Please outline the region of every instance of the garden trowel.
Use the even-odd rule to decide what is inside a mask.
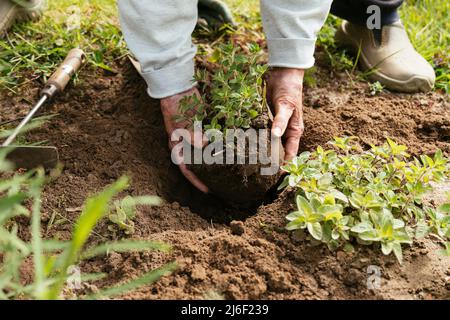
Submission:
[[[85,60],[85,53],[80,49],[72,49],[68,54],[64,61],[49,79],[40,94],[40,99],[27,115],[13,131],[6,141],[1,145],[1,149],[7,148],[9,152],[6,158],[15,164],[16,168],[32,169],[41,166],[47,169],[55,168],[58,163],[59,159],[58,151],[56,147],[48,146],[24,146],[18,145],[16,146],[12,144],[18,135],[22,130],[32,119],[42,106],[46,102],[65,89],[71,78],[80,68]]]

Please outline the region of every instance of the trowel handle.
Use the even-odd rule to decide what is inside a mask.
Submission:
[[[66,87],[72,77],[81,67],[84,62],[86,57],[84,51],[80,49],[76,48],[71,50],[68,54],[64,61],[53,74],[49,79],[41,93],[49,98],[53,97],[57,93],[62,92]]]

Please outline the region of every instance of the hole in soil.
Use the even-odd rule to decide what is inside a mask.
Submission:
[[[117,120],[113,123],[126,129],[131,143],[127,144],[122,151],[114,153],[123,157],[124,167],[130,168],[135,186],[142,192],[149,189],[154,193],[155,192],[169,202],[177,202],[184,206],[189,207],[191,211],[206,219],[221,223],[226,223],[236,219],[244,219],[256,213],[259,206],[273,201],[276,197],[276,188],[270,191],[265,199],[252,208],[246,209],[235,209],[216,196],[203,194],[190,184],[181,173],[178,167],[172,163],[167,143],[167,138],[161,113],[159,109],[159,102],[148,97],[145,83],[131,67],[125,74],[126,84],[121,92],[121,98],[116,101],[116,112],[112,115],[116,119],[124,119],[122,124]],[[109,166],[106,171],[112,171]]]
[[[450,126],[447,126],[441,123],[425,123],[422,127],[417,130],[418,131],[418,135],[425,138],[431,138],[438,141],[446,142],[450,142]]]
[[[114,111],[109,116],[102,115],[103,119],[109,117],[108,126],[96,121],[89,127],[96,128],[101,127],[106,136],[109,132],[126,131],[127,137],[122,144],[112,141],[105,146],[101,150],[105,149],[108,155],[97,152],[99,157],[107,159],[113,157],[118,158],[110,161],[118,165],[105,163],[104,172],[116,179],[127,168],[130,172],[134,187],[140,193],[157,194],[169,202],[178,202],[203,218],[220,223],[226,223],[236,219],[244,219],[256,213],[259,206],[273,201],[276,197],[276,188],[270,191],[265,199],[252,208],[246,209],[234,208],[216,196],[203,194],[192,186],[183,176],[177,166],[172,163],[167,142],[167,135],[165,130],[161,113],[159,109],[159,102],[148,97],[145,83],[131,67],[124,73],[125,81],[120,95],[113,105]],[[98,134],[89,134],[94,145],[98,144]],[[117,165],[117,174],[113,172]],[[97,162],[96,170],[99,170]]]
[[[189,207],[191,211],[199,215],[205,219],[220,223],[228,223],[234,220],[243,220],[255,214],[260,206],[272,203],[277,197],[277,186],[276,186],[268,192],[265,198],[258,204],[250,208],[237,208],[233,207],[228,203],[224,201],[218,196],[211,194],[204,194],[194,187],[181,176],[177,181],[175,185],[165,185],[164,190],[160,190],[166,200],[172,202],[177,202],[184,206]],[[178,175],[178,168],[174,167],[173,172]]]

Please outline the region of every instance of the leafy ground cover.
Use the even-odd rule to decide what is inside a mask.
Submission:
[[[288,215],[287,230],[301,230],[306,229],[314,240],[323,242],[332,250],[343,247],[347,250],[354,250],[349,241],[353,238],[360,244],[369,245],[380,242],[382,252],[386,255],[393,252],[400,263],[403,261],[402,244],[412,244],[414,238],[422,238],[431,232],[444,241],[450,237],[450,203],[441,205],[437,209],[423,204],[423,197],[433,190],[432,182],[439,183],[448,179],[450,171],[448,160],[444,158],[440,150],[432,157],[425,155],[408,161],[407,146],[399,145],[390,139],[382,146],[373,145],[369,151],[363,151],[359,145],[353,142],[355,137],[335,138],[331,143],[345,154],[339,155],[333,150],[324,150],[320,145],[314,153],[305,152],[283,168],[288,174],[280,187],[289,186],[298,189],[296,198],[297,210]]]

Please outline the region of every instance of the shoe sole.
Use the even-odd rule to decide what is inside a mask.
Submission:
[[[390,77],[379,71],[377,71],[376,66],[372,66],[368,61],[363,52],[360,52],[359,62],[360,66],[363,71],[374,70],[369,76],[369,79],[373,81],[378,81],[388,89],[394,91],[410,93],[419,92],[428,92],[433,88],[433,84],[426,78],[418,76],[413,76],[406,80],[400,80]],[[353,53],[357,54],[359,50],[359,43],[350,36],[344,29],[342,25],[341,25],[336,33],[336,41],[341,45],[350,49]]]

